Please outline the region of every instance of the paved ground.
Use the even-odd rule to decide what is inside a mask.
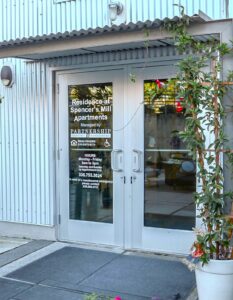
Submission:
[[[93,249],[76,245],[57,242],[53,243],[45,241],[32,241],[13,249],[0,254],[0,299],[3,300],[75,300],[84,299],[88,293],[96,293],[107,296],[121,296],[122,300],[140,300],[153,299],[155,300],[196,299],[195,294],[191,292],[195,289],[195,282],[194,275],[182,264],[178,258],[170,256],[165,256],[141,253],[125,252],[118,250],[106,249]]]
[[[0,254],[8,251],[18,247],[22,245],[27,244],[29,241],[30,240],[17,238],[11,239],[4,237],[0,237]]]

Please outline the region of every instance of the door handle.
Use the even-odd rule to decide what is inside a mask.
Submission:
[[[119,167],[119,162],[120,160],[122,166],[122,155],[120,155],[124,152],[120,149],[114,149],[113,151],[112,149],[111,156],[111,167],[113,171],[117,172],[121,172],[123,168]]]
[[[132,150],[134,154],[133,159],[133,172],[141,172],[142,170],[142,153],[144,153],[140,150],[134,149]]]

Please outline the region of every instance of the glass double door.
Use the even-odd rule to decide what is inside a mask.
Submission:
[[[64,240],[118,246],[122,248],[150,250],[167,252],[184,253],[188,251],[192,236],[191,230],[195,223],[195,209],[192,198],[192,193],[195,189],[195,164],[177,135],[177,131],[182,129],[184,122],[184,111],[182,111],[182,98],[179,102],[170,91],[173,87],[163,88],[168,85],[166,79],[172,76],[171,67],[161,67],[159,71],[153,67],[135,68],[131,71],[136,77],[136,81],[129,80],[129,68],[83,72],[58,73],[57,80],[59,85],[58,106],[58,146],[59,158],[57,166],[57,193],[59,197],[59,212],[60,216],[59,235],[60,240]]]

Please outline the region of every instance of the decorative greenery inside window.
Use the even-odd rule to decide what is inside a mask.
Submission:
[[[144,97],[145,105],[152,110],[157,114],[166,113],[184,113],[184,109],[182,104],[183,102],[183,98],[181,98],[177,97],[177,92],[175,88],[175,81],[173,80],[162,79],[162,80],[157,79],[155,80],[149,80],[145,81],[144,86]]]

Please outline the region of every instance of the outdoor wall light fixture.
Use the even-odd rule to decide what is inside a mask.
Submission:
[[[123,4],[119,2],[112,2],[108,4],[109,9],[109,13],[110,19],[111,21],[115,21],[118,15],[120,15],[123,11]]]
[[[3,85],[6,87],[11,87],[13,83],[13,75],[12,68],[10,67],[11,66],[5,65],[3,67],[2,65],[0,77]]]

